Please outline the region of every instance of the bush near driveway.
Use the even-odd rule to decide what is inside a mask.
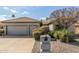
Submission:
[[[0,26],[0,34],[1,36],[4,32],[3,26]]]
[[[50,31],[49,30],[48,26],[43,26],[39,28],[33,30],[33,36],[35,39],[36,40],[40,40],[40,35],[46,34]]]

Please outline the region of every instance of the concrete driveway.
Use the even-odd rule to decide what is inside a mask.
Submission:
[[[8,52],[9,53],[31,53],[33,48],[34,42],[35,42],[34,38],[0,38],[0,53],[3,52],[4,53]]]

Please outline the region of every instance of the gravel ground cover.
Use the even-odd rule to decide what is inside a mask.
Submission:
[[[51,53],[79,53],[79,42],[64,43],[59,41],[52,41],[51,44]],[[39,41],[35,41],[32,51],[34,53],[39,53],[40,49],[40,47],[39,49],[40,45]]]

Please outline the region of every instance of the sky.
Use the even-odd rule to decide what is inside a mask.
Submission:
[[[45,18],[50,16],[50,13],[56,10],[64,8],[73,7],[71,6],[0,6],[0,20],[2,21],[3,20],[12,19],[11,15],[14,14],[16,18],[23,17],[28,17],[40,20],[41,19],[45,19]],[[78,7],[77,5],[76,7]]]

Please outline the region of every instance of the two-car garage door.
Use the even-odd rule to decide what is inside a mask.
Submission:
[[[21,26],[17,25],[19,26],[7,26],[7,35],[22,35],[20,36],[25,35],[29,36],[30,34],[29,33],[30,31],[28,26]]]

